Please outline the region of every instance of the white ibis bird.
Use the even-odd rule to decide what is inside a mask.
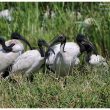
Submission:
[[[96,49],[94,45],[92,44],[90,45],[86,44],[84,45],[87,51],[85,52],[87,52],[86,61],[87,62],[91,65],[99,66],[102,65],[107,67],[108,65],[106,59],[104,58],[100,55],[98,55],[98,52],[97,54]]]
[[[13,39],[8,41],[7,41],[5,45],[5,41],[2,37],[1,40],[1,42],[0,40],[2,47],[0,47],[0,72],[2,72],[6,70],[12,63],[13,65],[13,63],[18,56],[22,54],[24,50],[24,46],[23,45],[19,40],[21,40],[25,42],[25,43],[29,45],[30,49],[31,47],[27,40],[23,38],[20,34],[16,33],[12,33],[11,38]],[[3,77],[5,77],[5,74],[3,74]]]
[[[48,46],[48,45],[45,40],[41,39],[39,41],[38,39],[38,44],[39,50],[35,49],[36,50],[29,50],[24,53],[17,58],[12,66],[12,70],[11,70],[9,75],[8,78],[15,73],[17,73],[22,72],[26,74],[27,78],[29,78],[30,82],[31,80],[32,82],[33,78],[32,72],[37,71],[39,71],[40,67],[41,68],[45,61],[45,52],[43,48],[43,46],[49,47]]]
[[[59,51],[60,53],[60,44],[55,45],[50,47],[54,50],[54,54],[52,51],[47,51],[46,53],[48,57],[46,57],[46,63],[45,61],[46,65],[46,66],[50,71],[55,72],[55,66],[53,65],[55,61],[56,57],[58,53]]]
[[[54,45],[50,47],[54,50],[54,54],[52,51],[48,51],[48,57],[46,59],[46,65],[49,70],[53,72],[55,72],[55,68],[54,63],[56,59],[57,54],[60,52],[60,44],[56,44],[58,45]],[[71,42],[67,42],[65,46],[65,48],[67,51],[71,50],[75,52],[79,51],[79,55],[80,53],[80,49],[77,44],[76,46],[76,43],[72,42]],[[75,63],[75,65],[78,65],[80,62],[79,58],[76,58]],[[76,47],[78,50],[75,50]],[[73,53],[73,55],[74,55],[74,54]]]
[[[89,62],[88,60],[89,64],[94,65],[99,65],[97,66],[103,65],[104,66],[108,66],[106,59],[100,55],[92,54],[89,58]]]
[[[90,41],[86,41],[86,37],[83,35],[79,34],[78,36],[77,34],[76,42],[66,42],[65,49],[65,50],[68,55],[69,56],[66,55],[65,57],[71,56],[72,57],[74,58],[74,65],[76,65],[80,63],[80,61],[78,57],[81,53],[85,51],[85,47],[84,47],[82,43],[81,45],[82,40],[84,43],[84,39],[86,43],[87,42],[88,43]],[[57,54],[60,52],[60,44],[54,44],[56,45],[51,44],[50,47],[54,50],[55,54],[51,51],[48,51],[48,56],[46,60],[46,64],[47,68],[53,72],[55,72],[55,66],[54,65]]]
[[[90,43],[86,38],[84,35],[79,34],[76,39],[77,42],[76,43],[74,42],[67,42],[66,44],[66,37],[63,35],[60,36],[56,38],[52,44],[50,46],[54,51],[55,52],[56,52],[52,46],[53,46],[58,43],[61,42],[60,49],[60,51],[54,54],[56,55],[54,61],[52,65],[55,70],[52,70],[56,72],[57,77],[61,76],[64,77],[70,74],[72,70],[73,67],[78,63],[75,63],[79,61],[78,57],[82,52],[86,51],[84,47],[85,43],[86,44],[90,45]],[[59,50],[59,47],[58,48]]]

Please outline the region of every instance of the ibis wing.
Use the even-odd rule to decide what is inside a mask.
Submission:
[[[40,59],[39,58],[40,54],[37,50],[30,50],[24,53],[20,56],[18,57],[14,63],[12,68],[12,72],[15,72],[29,69],[34,63],[36,58]]]

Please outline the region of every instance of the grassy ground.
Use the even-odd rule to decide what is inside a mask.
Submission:
[[[80,71],[77,69],[74,71],[72,75],[68,77],[67,82],[67,87],[66,85],[65,89],[62,89],[59,82],[58,82],[52,78],[47,74],[39,73],[35,73],[34,82],[32,83],[27,82],[25,78],[19,77],[18,82],[17,84],[10,83],[6,81],[0,81],[0,95],[1,93],[0,100],[0,107],[28,107],[28,108],[32,107],[36,108],[37,107],[53,107],[72,107],[70,108],[77,107],[102,107],[106,108],[110,107],[110,76],[109,72],[105,72],[105,70],[101,71],[97,69],[93,70],[92,71],[87,68],[82,71]]]
[[[88,35],[90,39],[96,46],[99,53],[103,55],[109,59],[110,45],[110,30],[109,26],[110,22],[109,17],[110,19],[110,10],[102,11],[104,7],[103,5],[99,5],[99,3],[91,3],[91,5],[86,3],[72,3],[68,4],[67,11],[64,11],[64,3],[50,3],[50,6],[57,12],[57,16],[53,19],[47,19],[43,21],[42,15],[42,11],[43,7],[42,3],[0,3],[0,10],[4,9],[7,7],[13,7],[17,9],[13,13],[13,21],[9,22],[1,18],[0,19],[0,32],[1,36],[4,36],[8,40],[12,31],[17,31],[25,37],[32,45],[37,47],[36,42],[38,38],[43,38],[49,41],[54,37],[59,34],[63,33],[67,35],[70,39],[68,40],[73,41],[78,33],[82,33]],[[74,70],[72,75],[68,77],[67,81],[67,85],[64,90],[61,88],[60,83],[53,79],[49,76],[48,72],[44,74],[41,70],[39,73],[34,73],[34,82],[32,83],[27,82],[25,78],[22,78],[20,74],[15,78],[19,81],[17,84],[9,83],[8,81],[0,80],[0,108],[7,107],[33,107],[37,108],[42,107],[72,107],[70,108],[77,107],[103,107],[105,108],[110,107],[110,70],[106,71],[106,68],[101,67],[97,68],[92,68],[85,64],[83,68],[77,67]],[[92,27],[88,30],[84,29],[82,25],[83,20],[88,17],[93,17],[96,21],[97,25]],[[78,6],[81,11],[82,17],[80,20],[76,19],[73,15],[72,19],[69,15],[71,14],[70,8],[73,9]]]

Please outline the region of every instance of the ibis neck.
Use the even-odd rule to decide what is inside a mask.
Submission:
[[[65,52],[64,48],[65,50],[65,44],[62,44],[60,47],[60,51],[61,53]]]
[[[24,39],[20,39],[23,41],[29,46],[30,50],[33,50],[32,46],[30,44],[27,40],[23,38]]]
[[[80,48],[80,52],[83,53],[85,50],[85,48],[82,44],[78,43],[78,44]]]
[[[60,45],[60,52],[63,53],[64,51],[63,52],[65,44],[61,44],[63,45]]]
[[[45,57],[45,52],[42,46],[39,46],[39,51],[41,55],[41,57]]]

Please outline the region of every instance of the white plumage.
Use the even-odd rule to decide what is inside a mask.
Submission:
[[[79,58],[76,58],[75,61],[75,65],[78,65],[80,62]]]
[[[92,65],[98,65],[98,66],[102,65],[107,66],[108,65],[105,58],[104,58],[100,55],[98,55],[92,54],[90,57],[89,63]]]
[[[20,72],[21,71],[27,73],[33,72],[35,70],[39,70],[39,69],[42,65],[44,62],[44,57],[41,57],[41,55],[38,50],[31,50],[27,51],[18,57],[15,61],[12,67],[12,72],[11,70],[12,73],[16,72]]]
[[[14,62],[18,57],[19,56],[24,52],[24,47],[20,40],[23,40],[27,43],[26,39],[25,39],[20,35],[17,33],[12,33],[12,40],[9,40],[5,42],[5,40],[1,38],[0,41],[0,42],[2,45],[0,48],[0,72],[4,72],[8,67],[14,63]],[[10,45],[14,45],[12,46],[10,48]],[[7,46],[8,48],[10,50],[7,50]],[[3,77],[5,77],[4,74]]]
[[[54,73],[55,71],[55,69],[54,64],[56,56],[60,50],[60,44],[58,44],[51,47],[53,50],[54,50],[55,54],[51,51],[48,52],[49,55],[48,56],[46,59],[46,63],[47,67],[53,71]]]
[[[61,46],[60,51],[57,55],[55,59],[54,65],[55,67],[56,73],[60,75],[61,76],[65,76],[70,74],[72,69],[76,63],[76,59],[79,59],[77,58],[80,53],[80,49],[78,45],[75,43],[70,42],[70,44],[68,41],[67,45],[68,44],[66,48],[66,44],[64,50],[66,52],[63,52],[63,45]]]
[[[17,58],[12,66],[12,69],[9,75],[9,78],[12,74],[22,72],[26,74],[28,78],[29,77],[31,77],[29,76],[33,74],[30,74],[34,71],[38,71],[44,63],[45,59],[44,54],[45,54],[42,46],[45,45],[43,46],[47,46],[46,42],[44,40],[40,40],[38,41],[39,51],[37,50],[29,50],[24,53]]]
[[[74,42],[67,42],[65,45],[65,49],[64,50],[66,51],[63,56],[63,58],[64,56],[66,61],[66,58],[69,62],[70,61],[74,59],[74,65],[75,65],[79,64],[80,60],[79,62],[79,58],[76,57],[80,54],[80,48],[78,44]],[[58,44],[53,46],[51,48],[54,50],[55,54],[51,51],[49,52],[49,56],[46,60],[46,63],[51,70],[53,71],[57,70],[55,68],[55,64],[57,61],[56,60],[60,59],[55,57],[59,57],[60,55],[59,51],[60,53],[60,44]]]
[[[15,42],[15,40],[10,40],[6,42],[7,47],[8,46],[12,44],[12,43],[16,43],[12,48],[12,51],[10,52],[5,52],[5,50],[0,47],[1,48],[0,51],[0,72],[4,71],[8,66],[12,64],[19,55],[21,55],[22,52],[23,54],[24,48],[24,47],[22,43],[20,41],[16,40],[17,41]]]
[[[12,52],[18,52],[23,53],[24,51],[24,46],[22,42],[16,39],[11,39],[13,40],[9,40],[5,42],[6,46],[8,46],[12,44],[16,44],[12,47]],[[1,46],[0,46],[1,49],[3,47]]]

